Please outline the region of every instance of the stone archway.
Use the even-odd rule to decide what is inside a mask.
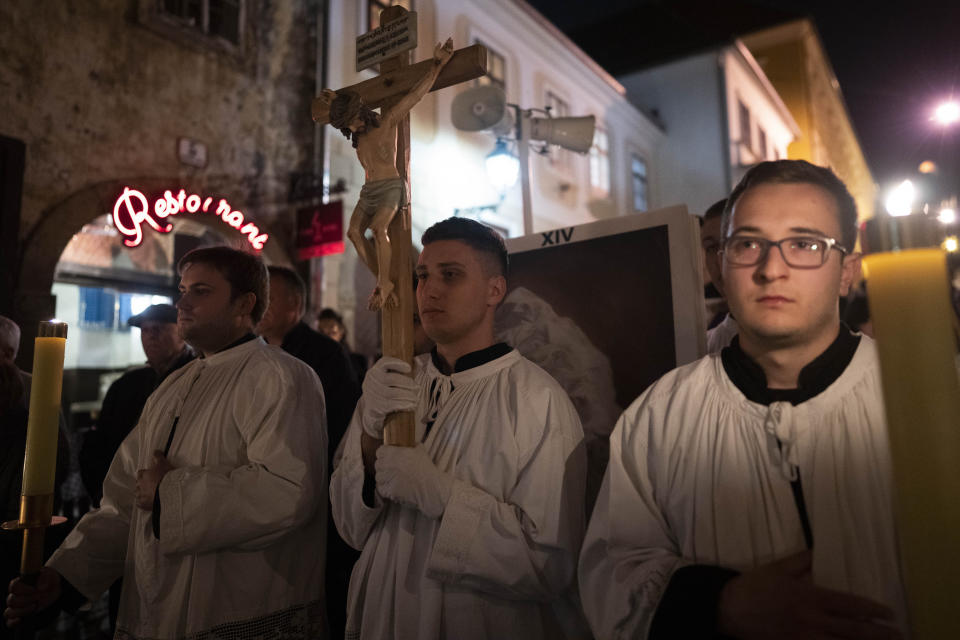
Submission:
[[[195,181],[166,177],[148,177],[104,181],[82,189],[47,209],[23,241],[14,295],[14,319],[21,326],[24,336],[17,362],[22,369],[32,368],[33,342],[30,338],[34,336],[39,322],[54,316],[56,298],[51,293],[56,266],[70,239],[86,224],[103,214],[112,211],[114,202],[125,186],[134,185],[144,193],[160,193],[174,185],[198,192],[204,191],[202,184],[191,184]],[[290,264],[287,249],[280,238],[272,236],[270,226],[258,220],[257,224],[263,231],[271,234],[271,241],[264,246],[263,257],[269,263]],[[190,219],[220,231],[223,225],[213,216],[198,216]]]

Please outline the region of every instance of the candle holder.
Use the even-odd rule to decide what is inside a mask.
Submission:
[[[21,496],[20,511],[20,519],[3,522],[0,528],[7,531],[15,531],[22,530],[24,537],[20,571],[22,579],[37,575],[43,563],[42,553],[46,527],[59,525],[67,521],[66,517],[52,515],[53,503],[53,494],[39,496]]]
[[[948,233],[943,223],[929,215],[917,214],[900,217],[883,216],[867,221],[862,239],[865,250],[864,267],[868,288],[868,299],[877,345],[889,437],[894,486],[894,510],[913,639],[960,638],[960,619],[956,614],[957,595],[960,591],[960,548],[953,537],[960,526],[960,469],[956,462],[960,454],[960,378],[955,364],[956,342],[944,242]]]

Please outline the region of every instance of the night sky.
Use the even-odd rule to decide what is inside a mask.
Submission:
[[[735,6],[745,16],[773,9],[813,17],[831,60],[856,131],[876,182],[884,191],[892,183],[914,175],[921,160],[932,160],[940,166],[940,174],[956,186],[960,179],[960,122],[947,130],[929,121],[936,103],[953,95],[960,99],[960,2],[953,0],[868,1],[842,0],[751,0],[732,2],[725,0],[700,1],[696,0],[527,0],[599,60],[605,56],[597,44],[586,45],[581,37],[585,28],[619,18],[624,22],[642,5],[694,7],[698,14],[725,11]],[[606,45],[616,55],[639,44],[622,39],[608,39]]]

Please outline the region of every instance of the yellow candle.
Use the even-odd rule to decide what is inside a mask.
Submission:
[[[58,420],[60,408],[65,342],[65,337],[44,337],[44,326],[52,323],[41,323],[41,337],[35,338],[35,345],[25,458],[24,463],[22,496],[36,496],[52,494],[54,489],[58,434]]]
[[[955,350],[945,254],[941,249],[925,248],[869,255],[865,259],[869,304],[879,352],[895,484],[896,516],[913,636],[917,640],[960,638],[960,616],[956,615],[960,590],[960,409],[960,383],[954,361]]]

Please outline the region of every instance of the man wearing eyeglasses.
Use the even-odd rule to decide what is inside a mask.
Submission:
[[[839,301],[859,272],[859,257],[854,251],[857,215],[854,202],[842,182],[829,170],[801,161],[764,162],[750,170],[729,196],[722,223],[722,279],[729,306],[739,325],[739,334],[726,349],[665,375],[626,410],[611,436],[610,462],[580,558],[580,587],[586,613],[596,637],[665,638],[899,638],[906,629],[906,611],[893,522],[888,449],[875,346],[870,338],[851,333],[839,320]]]

